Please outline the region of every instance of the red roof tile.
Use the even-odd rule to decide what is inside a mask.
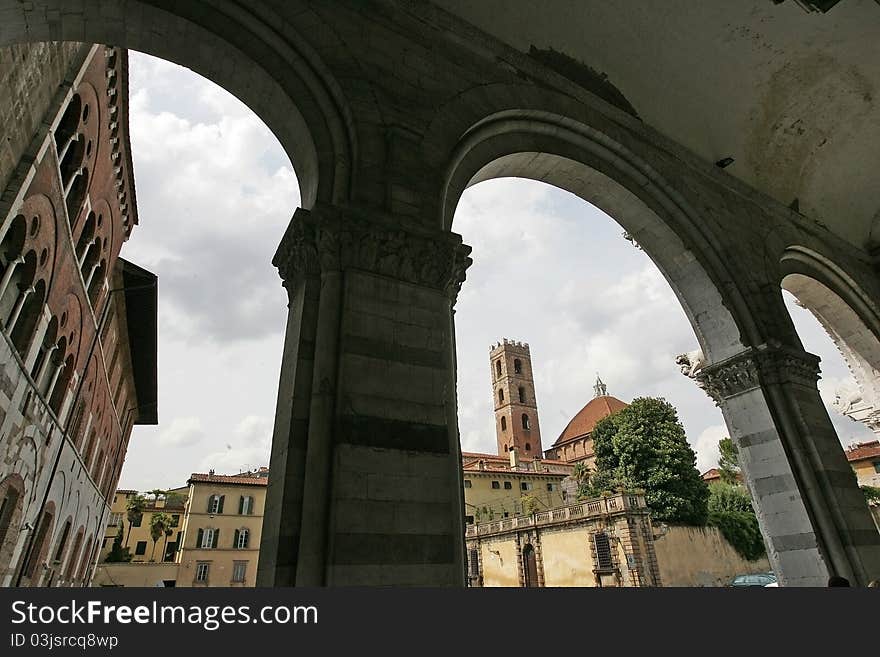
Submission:
[[[552,446],[556,446],[591,433],[598,421],[628,406],[629,405],[612,396],[602,395],[591,400],[574,416]]]
[[[880,457],[880,441],[876,440],[868,442],[853,444],[846,449],[846,454],[848,461],[852,462],[872,458]]]
[[[211,483],[233,485],[243,485],[266,486],[268,482],[268,477],[238,476],[232,476],[211,474],[193,473],[187,483],[199,482],[200,483]]]

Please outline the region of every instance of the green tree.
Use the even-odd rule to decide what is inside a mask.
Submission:
[[[719,482],[711,485],[708,506],[708,521],[710,525],[717,527],[728,542],[747,560],[756,560],[765,554],[765,547],[757,519],[747,490],[742,486]]]
[[[536,497],[527,494],[521,496],[521,506],[525,515],[532,515],[536,513],[540,510],[540,502]]]
[[[124,531],[124,521],[120,520],[120,524],[119,529],[115,537],[110,551],[104,559],[105,562],[130,562],[132,558],[128,547],[122,548],[122,538]]]
[[[171,516],[163,512],[152,513],[150,521],[150,534],[153,544],[150,561],[154,561],[154,556],[156,544],[159,538],[165,534],[167,543],[167,536],[166,532],[171,526],[172,521]]]
[[[138,493],[127,499],[126,508],[126,516],[129,522],[128,532],[125,543],[128,546],[131,530],[134,525],[141,522],[146,505],[146,499]]]
[[[729,437],[719,440],[719,446],[720,456],[718,465],[721,481],[728,484],[734,484],[739,481],[740,467],[737,447]]]
[[[655,520],[701,525],[707,521],[708,488],[696,468],[696,456],[689,444],[674,407],[663,398],[636,398],[628,407],[598,421],[592,433],[597,473],[592,477],[594,489],[599,475],[601,484],[630,489],[645,489],[646,501]]]
[[[867,485],[864,485],[860,487],[863,492],[868,503],[876,503],[880,502],[880,487],[876,487]]]

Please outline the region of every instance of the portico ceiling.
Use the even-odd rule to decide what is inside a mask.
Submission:
[[[880,3],[874,0],[842,0],[825,13],[805,11],[796,1],[752,0],[694,2],[690,0],[542,0],[435,0],[436,4],[520,51],[552,48],[601,72],[626,98],[644,122],[711,162],[734,158],[725,171],[790,206],[796,199],[799,212],[818,220],[858,247],[880,246]]]

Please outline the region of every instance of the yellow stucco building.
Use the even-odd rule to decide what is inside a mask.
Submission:
[[[128,501],[139,492],[131,490],[118,490],[115,496],[100,561],[92,582],[92,586],[174,586],[181,587],[204,586],[254,586],[257,567],[268,476],[268,469],[262,468],[257,471],[228,475],[193,473],[185,486],[167,492],[148,501],[139,522],[128,521]],[[173,531],[169,539],[160,538],[155,549],[150,534],[150,520],[153,513],[164,512],[172,517]],[[131,562],[106,562],[119,530],[123,531],[122,546],[128,548],[132,557]]]

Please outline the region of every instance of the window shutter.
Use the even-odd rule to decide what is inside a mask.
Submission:
[[[225,497],[225,495],[221,495],[219,498],[218,514],[222,514],[223,513],[223,509]]]
[[[207,508],[207,512],[210,513],[212,512],[213,501],[215,496],[213,495],[212,495],[208,497]]]
[[[217,548],[218,544],[219,534],[219,529],[215,529],[213,535],[213,539],[212,548]],[[221,499],[222,501],[222,496]]]
[[[244,532],[244,538],[242,548],[246,548],[245,549],[249,547],[249,530],[245,529]]]
[[[195,547],[198,548],[202,547],[204,531],[203,529],[199,528],[198,530],[196,543]]]
[[[240,533],[238,529],[237,528],[234,532],[234,537],[233,548],[238,548],[239,538]]]
[[[254,511],[254,498],[252,497],[248,497],[248,515],[252,515]]]
[[[240,498],[238,512],[239,515],[243,514],[243,513],[245,498],[244,496],[240,496]]]

